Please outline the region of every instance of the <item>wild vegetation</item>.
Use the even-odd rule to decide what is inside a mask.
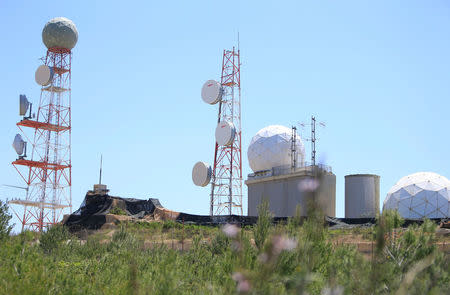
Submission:
[[[297,215],[284,224],[273,225],[266,206],[260,208],[261,215],[256,226],[241,228],[230,224],[219,228],[182,224],[171,221],[147,223],[126,223],[121,225],[118,230],[93,234],[84,239],[75,236],[62,226],[55,226],[41,234],[26,232],[13,236],[5,235],[0,241],[0,294],[236,294],[450,294],[449,258],[437,249],[435,243],[435,224],[429,221],[404,229],[399,228],[403,220],[394,212],[386,212],[379,218],[377,226],[363,231],[368,238],[374,241],[375,249],[373,258],[365,258],[351,245],[332,243],[336,233],[324,227],[322,216],[315,214],[303,222]],[[0,232],[8,231],[9,225],[2,222]],[[184,249],[172,246],[174,238]]]

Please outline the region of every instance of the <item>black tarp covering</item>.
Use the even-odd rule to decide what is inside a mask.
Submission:
[[[151,198],[147,200],[115,197],[104,194],[94,194],[90,191],[86,196],[80,208],[68,217],[64,224],[68,226],[72,232],[82,229],[99,229],[102,225],[106,223],[106,216],[112,208],[118,207],[125,211],[127,215],[138,219],[154,213],[155,208],[164,209],[158,199]],[[243,226],[256,224],[257,216],[244,216],[232,215],[220,216],[198,215],[184,213],[172,212],[177,214],[176,221],[181,223],[190,224],[218,226],[228,223],[237,224]],[[376,218],[338,218],[326,216],[324,220],[325,224],[332,228],[350,228],[356,226],[370,226],[376,223]],[[289,217],[273,217],[273,223],[286,222]],[[403,226],[407,226],[413,223],[422,223],[422,220],[405,220]],[[439,223],[441,219],[432,219],[434,222]]]
[[[64,224],[73,230],[84,229],[99,229],[106,221],[106,214],[109,214],[111,209],[115,207],[118,207],[125,211],[128,216],[138,218],[142,218],[146,215],[153,214],[155,207],[160,207],[161,205],[157,199],[152,199],[146,200],[130,198],[123,198],[111,196],[104,194],[98,194],[88,193],[79,209],[69,216]]]

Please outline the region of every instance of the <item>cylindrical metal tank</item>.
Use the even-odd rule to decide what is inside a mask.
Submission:
[[[379,213],[380,187],[380,176],[371,174],[356,174],[345,176],[345,218],[359,218],[374,217]]]

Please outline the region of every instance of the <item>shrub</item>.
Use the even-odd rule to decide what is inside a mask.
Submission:
[[[127,215],[126,211],[125,211],[122,209],[118,207],[113,207],[115,208],[111,209],[109,213],[111,214],[118,215]]]
[[[253,229],[255,244],[260,252],[264,246],[266,240],[272,223],[272,216],[269,210],[269,204],[267,200],[263,200],[263,201],[258,207],[258,214],[259,214],[257,222]]]
[[[63,242],[68,240],[72,237],[68,230],[65,226],[57,224],[50,227],[44,232],[41,234],[40,239],[40,247],[45,251],[43,252],[49,253],[58,248]]]
[[[217,231],[211,242],[210,250],[212,254],[217,255],[225,253],[228,249],[231,243],[229,238],[225,236],[225,234],[221,231]]]
[[[0,200],[0,240],[2,240],[9,236],[13,226],[8,224],[10,223],[9,222],[12,217],[8,212],[8,205]]]

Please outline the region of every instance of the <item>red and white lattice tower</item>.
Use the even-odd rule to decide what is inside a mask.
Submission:
[[[32,152],[30,161],[21,157],[12,163],[27,185],[26,195],[25,199],[15,199],[8,203],[23,206],[23,213],[13,209],[22,224],[22,229],[41,230],[60,221],[65,210],[72,211],[72,202],[71,187],[72,183],[71,170],[72,166],[71,159],[71,68],[72,54],[71,49],[75,46],[78,36],[75,25],[69,20],[65,18],[54,18],[44,27],[43,40],[48,49],[45,57],[42,58],[44,65],[39,67],[36,73],[36,81],[42,85],[39,105],[36,118],[26,117],[16,124],[32,145]],[[34,134],[32,138],[27,137],[24,128],[31,128]],[[42,77],[48,78],[47,82],[42,82]]]
[[[210,211],[210,215],[221,215],[228,214],[243,215],[242,200],[242,161],[241,132],[241,95],[240,72],[240,51],[234,48],[231,50],[224,50],[223,55],[222,72],[221,77],[222,97],[219,103],[218,119],[218,123],[227,121],[233,123],[235,130],[235,134],[233,142],[228,145],[220,145],[216,142],[215,146],[214,161],[211,180]]]

